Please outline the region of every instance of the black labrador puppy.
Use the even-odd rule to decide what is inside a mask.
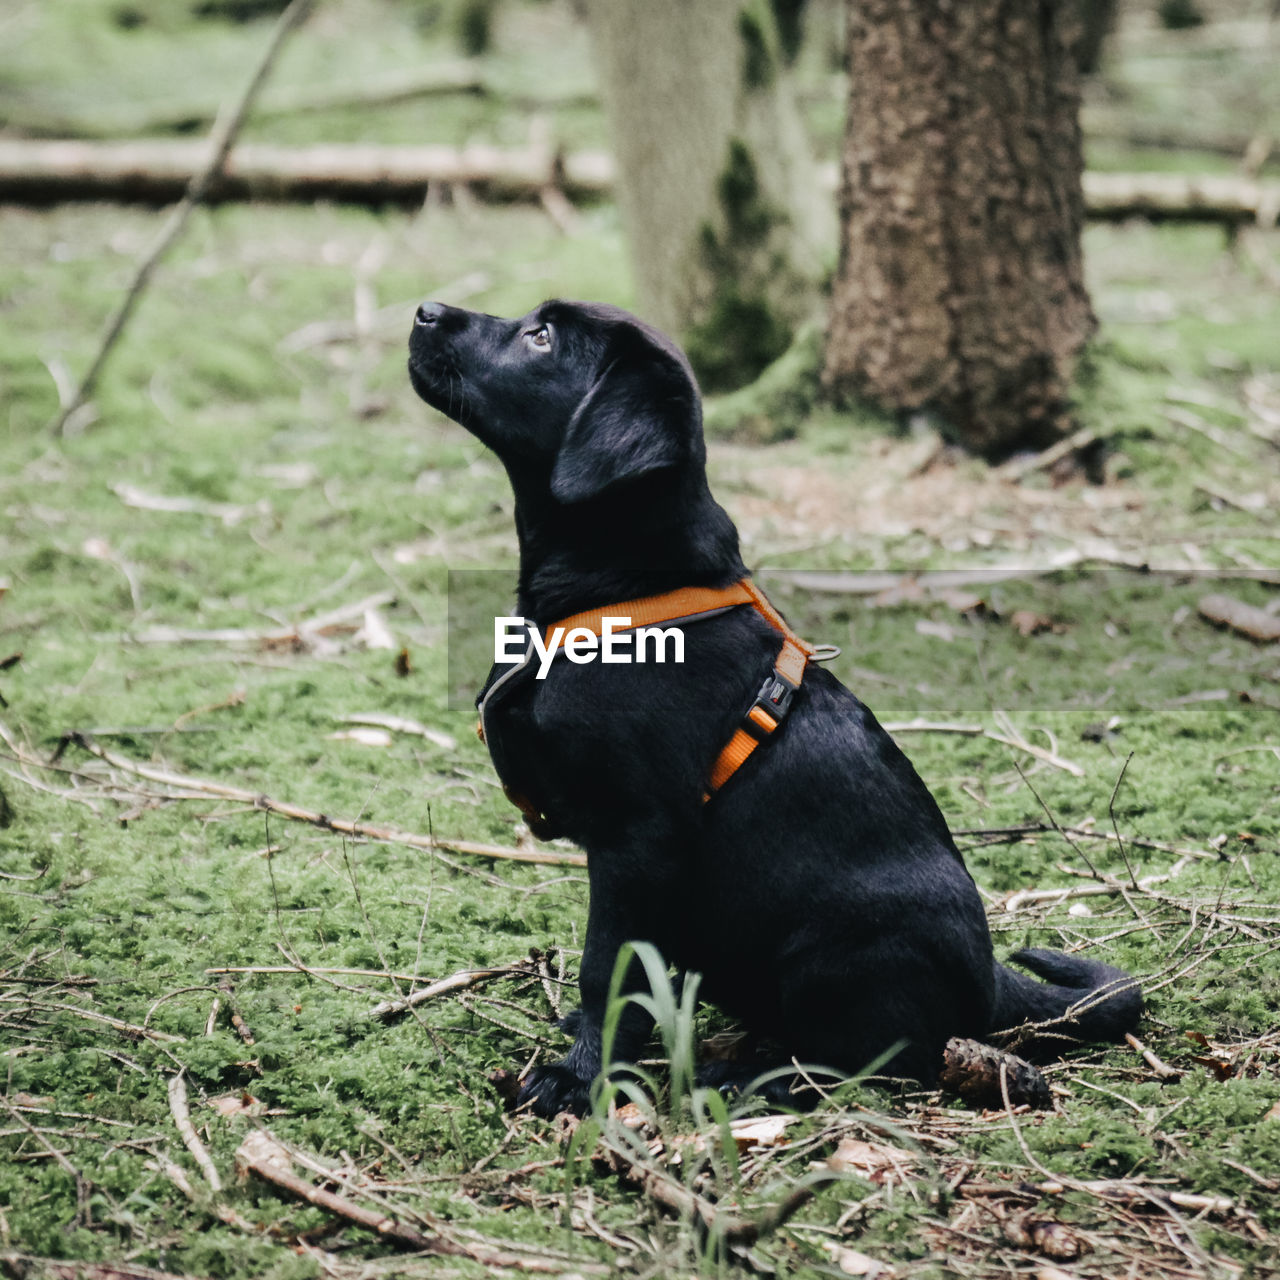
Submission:
[[[508,790],[534,799],[543,819],[588,851],[590,900],[575,1043],[564,1060],[530,1072],[520,1097],[542,1115],[583,1108],[602,1065],[601,1032],[609,983],[620,947],[629,940],[651,941],[671,964],[703,974],[702,992],[779,1050],[772,1065],[796,1059],[852,1073],[888,1053],[890,1073],[935,1081],[948,1037],[983,1038],[1031,1022],[1020,1051],[1042,1054],[1073,1040],[1120,1039],[1143,1008],[1136,982],[1116,969],[1076,956],[1031,949],[1011,957],[1044,983],[995,963],[982,903],[935,801],[909,762],[866,707],[826,670],[810,665],[784,723],[708,801],[707,774],[778,660],[780,633],[753,607],[734,607],[686,627],[683,663],[551,663],[540,680],[534,668],[495,667],[485,719],[494,764]],[[746,577],[735,527],[707,488],[699,393],[685,356],[666,336],[614,306],[549,301],[520,319],[503,319],[428,302],[418,310],[410,340],[409,376],[420,397],[467,428],[503,462],[514,490],[520,554],[517,612],[543,629],[574,613],[686,587],[723,587]],[[633,1006],[620,1027],[614,1055],[625,1061],[638,1053],[651,1026]],[[738,1085],[771,1063],[760,1060],[712,1078]]]

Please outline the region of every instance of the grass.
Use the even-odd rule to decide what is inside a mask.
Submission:
[[[92,207],[0,213],[0,663],[0,720],[12,740],[0,753],[0,1252],[136,1263],[206,1277],[488,1273],[482,1261],[401,1256],[377,1236],[232,1174],[240,1142],[257,1125],[330,1168],[328,1183],[420,1225],[437,1220],[542,1253],[553,1271],[614,1267],[641,1275],[833,1274],[850,1248],[912,1276],[1035,1270],[1052,1259],[1009,1233],[1028,1213],[1060,1223],[1084,1249],[1072,1273],[1114,1276],[1138,1254],[1145,1275],[1263,1275],[1274,1266],[1280,1049],[1275,1039],[1280,838],[1280,662],[1276,649],[1210,628],[1195,611],[1209,589],[1274,606],[1275,587],[1252,578],[1208,584],[1206,573],[1277,566],[1274,452],[1247,429],[1274,400],[1280,302],[1247,257],[1201,229],[1091,228],[1087,240],[1093,297],[1105,325],[1080,414],[1114,445],[1110,486],[993,486],[981,467],[948,458],[920,470],[921,447],[874,418],[819,412],[779,445],[713,444],[711,474],[771,592],[808,637],[845,646],[835,668],[885,719],[1004,724],[1080,767],[1079,777],[981,736],[903,732],[902,740],[957,830],[1046,823],[1123,832],[1126,846],[1039,830],[1008,844],[962,836],[1002,953],[1029,942],[1079,947],[1145,975],[1151,994],[1143,1040],[1181,1075],[1163,1080],[1129,1047],[1089,1051],[1052,1071],[1059,1111],[1013,1118],[852,1082],[774,1145],[732,1154],[717,1098],[655,1112],[643,1160],[699,1197],[760,1221],[848,1137],[908,1153],[910,1178],[871,1165],[817,1178],[813,1198],[754,1246],[724,1243],[597,1158],[592,1130],[568,1147],[554,1126],[509,1116],[487,1076],[560,1052],[587,907],[583,873],[359,841],[210,795],[168,799],[168,788],[104,766],[63,735],[90,730],[109,751],[324,812],[456,840],[515,845],[517,815],[500,796],[450,660],[448,570],[507,570],[515,562],[510,498],[502,471],[473,440],[414,400],[403,370],[412,303],[427,295],[512,314],[551,294],[632,301],[622,235],[611,207],[594,208],[571,239],[535,210],[433,207],[415,214],[238,206],[201,213],[147,296],[78,435],[49,438],[58,382],[80,371],[156,220],[148,212]],[[971,588],[984,607],[939,594],[892,600],[803,591],[786,575],[795,569],[932,571],[1099,547],[1168,567],[1164,574],[1082,568]],[[144,642],[155,627],[273,629],[382,592],[396,650],[368,649],[348,630],[314,646]],[[1045,1172],[1229,1198],[1231,1211],[1118,1204],[1079,1187],[1048,1191]],[[172,1123],[166,1082],[184,1071],[194,1119],[229,1189],[212,1197]],[[369,1017],[372,1007],[422,981],[497,965],[510,975],[439,996],[397,1022]],[[1018,890],[1087,887],[1086,864],[1125,887],[1135,877],[1177,874],[1146,889],[1003,909]],[[331,736],[364,712],[410,716],[456,745],[396,732],[384,747]],[[88,21],[101,7],[82,9],[84,49],[118,77],[128,48],[162,65],[163,28],[126,47]],[[10,102],[69,94],[66,52],[39,53]],[[238,66],[262,30],[206,27],[209,73]],[[671,1046],[728,1029],[714,1011],[679,1012],[669,992]],[[393,65],[397,16],[347,22]],[[283,76],[307,75],[323,55],[300,44]],[[186,501],[177,513],[135,506],[137,491]],[[1025,636],[1010,621],[1023,610],[1057,625]],[[696,1129],[706,1158],[669,1159]],[[514,7],[509,22],[546,23],[545,10]],[[29,31],[62,6],[21,9]],[[604,1112],[594,1133],[627,1143]],[[191,1199],[164,1169],[185,1169]]]

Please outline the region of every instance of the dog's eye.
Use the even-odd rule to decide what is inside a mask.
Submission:
[[[524,336],[529,343],[538,350],[549,350],[551,346],[551,335],[548,326],[544,325],[526,331]]]

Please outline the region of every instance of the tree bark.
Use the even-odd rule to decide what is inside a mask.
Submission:
[[[611,122],[618,167],[618,200],[630,240],[641,310],[648,320],[680,337],[707,387],[716,389],[746,382],[785,350],[795,327],[816,305],[824,245],[834,241],[832,215],[815,179],[770,4],[759,0],[587,0],[602,95]]]
[[[1051,443],[1068,429],[1071,382],[1079,354],[1096,326],[1082,275],[1080,236],[1084,213],[1078,79],[1073,50],[1078,9],[1074,0],[857,0],[849,10],[850,93],[840,196],[842,224],[841,260],[833,292],[825,371],[827,385],[834,394],[865,396],[897,411],[932,409],[955,436],[975,451],[991,456]]]

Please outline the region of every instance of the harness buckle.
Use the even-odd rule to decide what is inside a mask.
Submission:
[[[761,741],[776,730],[789,711],[797,688],[775,668],[763,683],[752,705],[743,719],[742,726],[756,741]]]

